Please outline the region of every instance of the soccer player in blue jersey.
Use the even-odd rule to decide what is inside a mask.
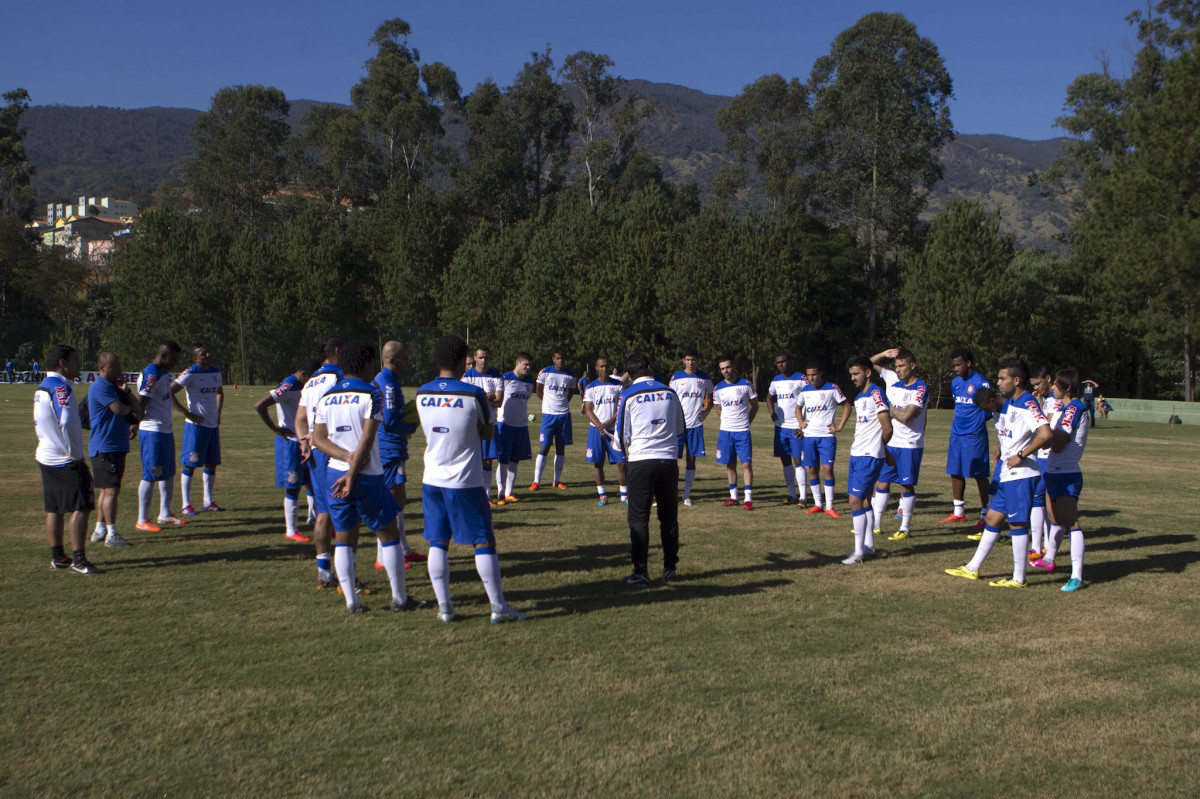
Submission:
[[[791,354],[786,350],[779,350],[774,360],[778,373],[773,379],[768,390],[768,408],[774,423],[774,455],[780,458],[788,494],[783,504],[804,506],[806,493],[807,481],[804,477],[802,461],[802,437],[799,430],[799,423],[795,413],[795,396],[807,383],[806,375],[794,369]]]
[[[1025,584],[1029,538],[1028,527],[1035,485],[1040,473],[1035,459],[1036,451],[1051,441],[1052,433],[1037,401],[1028,391],[1029,379],[1028,366],[1020,358],[1002,360],[997,381],[999,392],[1006,400],[997,422],[997,459],[1002,465],[999,488],[988,509],[983,533],[973,558],[963,566],[945,570],[952,576],[975,580],[984,561],[1000,537],[1000,525],[1007,521],[1011,533],[1014,565],[1012,577],[989,582],[991,587],[1024,588]]]
[[[403,553],[406,570],[412,563],[424,561],[426,556],[413,550],[408,541],[403,513],[407,504],[406,485],[406,465],[408,458],[408,438],[416,429],[416,424],[405,419],[408,413],[399,376],[407,371],[410,355],[406,345],[394,340],[385,342],[382,353],[382,369],[373,381],[383,395],[383,422],[378,434],[378,444],[385,474],[385,482],[399,508],[397,519],[399,545]],[[382,544],[377,547],[376,569],[383,569]]]
[[[162,526],[180,526],[187,523],[171,512],[175,466],[175,445],[172,414],[172,382],[171,371],[177,366],[181,351],[180,345],[172,340],[161,343],[152,362],[144,368],[139,378],[138,391],[142,404],[143,414],[138,431],[142,476],[138,489],[139,510],[138,521],[135,529],[146,532],[161,532]],[[159,485],[160,507],[156,524],[150,517],[154,483]]]
[[[333,574],[332,555],[332,530],[329,506],[330,492],[327,476],[328,455],[313,447],[311,436],[317,404],[326,391],[343,376],[338,362],[344,342],[341,336],[331,335],[323,340],[319,351],[323,362],[304,385],[295,420],[295,427],[303,461],[307,465],[314,506],[313,540],[318,574],[317,590],[336,588],[338,584]]]
[[[617,401],[624,387],[621,381],[611,376],[610,360],[602,355],[595,363],[596,378],[589,383],[585,389],[583,401],[583,413],[590,421],[586,450],[586,462],[594,464],[596,484],[599,496],[598,506],[602,507],[608,504],[605,482],[604,467],[606,459],[617,467],[621,504],[627,504],[627,491],[626,468],[623,453],[613,444]]]
[[[504,397],[498,413],[495,434],[500,477],[504,482],[495,505],[513,504],[519,501],[514,492],[519,462],[532,458],[528,426],[528,401],[535,391],[535,381],[528,376],[532,365],[532,357],[527,352],[519,352],[515,358],[513,370],[504,375]]]
[[[97,506],[97,526],[92,537],[92,543],[104,542],[107,547],[126,547],[131,545],[117,531],[118,498],[129,449],[131,423],[136,424],[141,414],[140,401],[136,391],[124,383],[120,360],[114,352],[103,351],[98,355],[97,364],[98,378],[90,387],[87,398],[90,422],[89,453],[91,457],[95,488],[99,490]]]
[[[190,500],[190,490],[194,468],[203,465],[203,511],[225,511],[213,498],[216,469],[221,462],[220,425],[224,399],[222,375],[219,369],[212,365],[212,356],[206,345],[198,344],[192,348],[194,364],[178,376],[171,387],[172,400],[186,419],[181,452],[181,498],[184,505],[181,514],[194,517],[197,513]],[[177,394],[186,390],[187,408],[180,403]]]
[[[724,357],[717,364],[724,379],[715,385],[713,391],[713,402],[720,415],[720,424],[717,443],[716,462],[726,466],[730,497],[722,503],[726,507],[736,506],[737,502],[737,483],[736,464],[740,461],[743,467],[744,487],[744,508],[748,511],[753,509],[752,497],[753,481],[751,425],[758,411],[759,404],[755,390],[747,380],[738,377],[737,367],[732,358]]]
[[[982,507],[976,529],[982,529],[988,505],[988,453],[987,414],[975,405],[974,396],[978,389],[991,387],[987,379],[974,369],[973,354],[969,349],[959,347],[950,352],[951,365],[955,375],[951,384],[955,407],[948,450],[946,472],[952,479],[953,513],[940,521],[944,523],[960,523],[965,521],[965,486],[967,477],[975,479]]]
[[[713,408],[713,383],[708,374],[698,369],[699,357],[697,349],[689,348],[682,351],[681,358],[684,369],[671,376],[669,385],[676,393],[684,407],[686,430],[680,454],[686,454],[683,502],[684,507],[692,507],[693,503],[690,496],[696,474],[696,458],[705,456],[704,421]]]
[[[456,617],[449,589],[448,547],[450,542],[474,547],[476,568],[491,603],[491,624],[525,620],[527,615],[509,607],[503,593],[488,494],[481,461],[481,443],[493,435],[495,416],[483,390],[462,381],[468,349],[466,342],[458,336],[448,335],[436,342],[434,355],[439,371],[438,378],[420,387],[417,393],[417,408],[427,443],[424,459],[422,506],[425,514],[425,537],[431,546],[427,566],[439,606],[438,620],[449,623]]]
[[[533,491],[538,490],[549,450],[552,442],[555,448],[554,469],[554,487],[563,490],[567,488],[561,477],[565,462],[565,446],[573,444],[569,402],[577,388],[576,379],[573,372],[566,368],[566,352],[561,348],[555,348],[552,354],[552,365],[541,370],[537,377],[536,392],[542,403],[538,454],[535,463],[534,481],[528,490]]]
[[[503,403],[504,395],[504,375],[490,366],[490,350],[484,346],[476,346],[473,361],[464,374],[463,381],[483,389],[492,408],[497,411]],[[493,439],[482,442],[483,467],[490,487],[493,471],[495,471],[495,482],[500,493],[499,500],[503,500],[503,480],[499,471],[493,468],[497,453],[497,441]]]
[[[803,458],[814,503],[805,513],[812,514],[823,512],[834,519],[842,517],[833,507],[835,484],[833,470],[837,449],[836,434],[845,428],[851,409],[844,394],[835,383],[826,382],[822,364],[813,359],[806,366],[807,383],[796,395],[796,415],[803,438]],[[841,417],[836,425],[833,421],[837,405],[842,405]],[[824,502],[821,497],[822,481],[824,490]]]
[[[887,538],[891,541],[906,540],[910,535],[910,525],[915,503],[915,494],[924,450],[924,432],[929,392],[926,383],[916,375],[916,360],[914,354],[906,348],[892,348],[877,354],[871,358],[874,369],[878,371],[886,386],[885,395],[889,404],[889,416],[893,423],[893,436],[886,447],[894,462],[883,467],[876,485],[872,506],[877,534],[887,506],[891,483],[898,483],[901,489],[900,508],[901,523],[898,531]],[[881,366],[884,359],[893,359],[894,370]]]
[[[264,423],[274,434],[275,475],[277,487],[284,489],[285,538],[304,543],[310,543],[312,539],[299,532],[298,523],[299,493],[306,482],[299,442],[295,430],[295,419],[303,387],[309,378],[320,366],[320,359],[312,358],[302,362],[295,372],[287,377],[275,388],[265,393],[255,404],[255,409]],[[276,421],[270,418],[269,409],[274,404],[276,411]]]
[[[382,420],[383,395],[370,380],[376,361],[375,347],[368,341],[354,341],[341,348],[338,361],[344,377],[331,385],[316,405],[312,438],[313,447],[328,456],[329,509],[336,540],[334,551],[335,571],[350,614],[357,615],[365,609],[357,595],[356,558],[359,524],[365,524],[382,543],[384,565],[391,585],[393,611],[414,610],[422,605],[408,597],[396,521],[399,509],[386,485],[377,436]]]
[[[871,382],[872,362],[864,356],[855,356],[846,363],[850,379],[859,392],[854,401],[856,423],[853,442],[851,448],[847,486],[854,527],[854,549],[841,561],[845,565],[862,563],[865,558],[874,554],[874,521],[870,498],[885,463],[896,463],[885,447],[894,435],[888,402],[881,388]]]

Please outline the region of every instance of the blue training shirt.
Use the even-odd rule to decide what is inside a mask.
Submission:
[[[113,384],[99,375],[89,389],[87,401],[90,418],[89,456],[94,457],[102,453],[126,453],[130,452],[129,437],[130,424],[126,416],[116,414],[108,408],[112,401],[128,405],[128,398]]]
[[[415,432],[417,425],[402,421],[405,414],[405,401],[398,374],[385,366],[373,380],[383,396],[383,421],[378,432],[378,442],[381,460],[385,463],[408,460],[407,437]]]
[[[955,405],[951,433],[955,435],[986,435],[986,426],[991,414],[977,406],[974,401],[975,395],[980,388],[992,388],[987,379],[977,371],[973,371],[967,378],[953,377],[951,387]]]

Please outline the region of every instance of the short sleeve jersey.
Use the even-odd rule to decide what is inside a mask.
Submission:
[[[833,423],[836,407],[846,402],[847,398],[838,386],[833,383],[827,382],[821,386],[806,385],[797,393],[796,402],[801,408],[808,426],[804,428],[804,437],[830,437],[835,434],[829,429]]]
[[[749,411],[751,400],[758,399],[755,390],[745,378],[740,378],[732,383],[723,380],[716,385],[713,392],[714,402],[721,406],[720,430],[732,432],[748,431],[750,427]]]
[[[356,450],[362,439],[365,422],[370,418],[382,423],[382,397],[376,385],[352,376],[335,382],[319,400],[315,410],[314,425],[324,424],[330,442],[352,453]],[[377,436],[367,462],[358,472],[363,475],[383,475],[380,455]],[[330,457],[328,468],[344,472],[349,470],[349,464],[344,461]]]
[[[34,394],[33,415],[38,442],[35,458],[38,463],[48,466],[63,466],[83,458],[82,426],[77,403],[70,383],[59,373],[49,372]]]
[[[141,373],[138,383],[138,393],[142,399],[143,416],[139,429],[144,431],[166,433],[172,432],[172,405],[170,392],[171,378],[168,370],[164,367],[151,363]]]
[[[296,414],[302,390],[302,386],[294,375],[289,375],[274,389],[269,392],[275,404],[278,426],[294,431]]]
[[[617,446],[624,451],[628,462],[648,460],[676,460],[679,453],[679,438],[686,433],[684,410],[678,396],[670,387],[647,375],[634,381],[619,395],[617,411]]]
[[[594,380],[590,382],[585,390],[584,401],[592,404],[594,414],[602,424],[606,423],[615,416],[618,399],[624,387],[623,383],[615,378],[610,378],[606,381]]]
[[[1055,422],[1057,417],[1063,406],[1057,398],[1051,394],[1041,400],[1041,406],[1045,417],[1052,430],[1055,428]],[[1041,461],[1048,460],[1051,450],[1048,446],[1037,451],[1037,458]]]
[[[800,372],[794,372],[789,375],[775,375],[769,387],[769,395],[775,398],[776,408],[773,421],[775,426],[787,429],[795,429],[800,426],[795,414],[796,396],[808,383],[806,375]]]
[[[459,380],[442,377],[422,385],[417,392],[416,401],[421,424],[427,442],[424,457],[423,484],[454,489],[484,488],[487,484],[482,466],[482,453],[479,426],[493,423],[492,410],[482,389]]]
[[[921,409],[917,416],[904,423],[893,418],[893,436],[888,445],[898,449],[922,449],[924,445],[924,434],[929,396],[927,384],[919,378],[909,385],[905,385],[892,370],[882,369],[881,376],[887,385],[886,396],[891,406],[898,409],[910,406],[917,406]]]
[[[850,456],[863,456],[875,458],[885,458],[885,446],[882,436],[882,426],[878,417],[878,413],[887,413],[889,406],[883,391],[878,385],[870,384],[854,398],[856,423]]]
[[[536,382],[544,387],[541,409],[542,415],[561,415],[569,413],[569,398],[571,390],[576,387],[576,376],[569,370],[560,370],[553,366],[548,366],[539,372]]]
[[[90,387],[87,398],[90,422],[90,430],[88,452],[90,457],[94,457],[102,453],[126,453],[130,452],[129,437],[130,424],[125,416],[114,413],[108,406],[114,402],[127,404],[127,398],[115,385],[99,375],[96,380]]]
[[[201,416],[200,426],[211,428],[218,428],[220,415],[217,399],[222,387],[222,376],[220,370],[213,365],[204,370],[198,364],[194,364],[179,375],[175,382],[185,388],[189,412]]]
[[[504,377],[498,370],[492,369],[482,373],[473,368],[466,371],[463,376],[462,381],[471,385],[479,386],[489,397],[496,392],[503,390],[504,382]]]
[[[1090,420],[1085,403],[1080,399],[1074,399],[1058,411],[1052,424],[1052,430],[1065,432],[1070,438],[1061,452],[1050,452],[1046,465],[1046,473],[1059,474],[1068,474],[1081,472],[1080,462],[1086,445],[1089,432]]]
[[[1048,424],[1036,399],[1030,392],[1025,392],[1017,399],[1010,399],[1004,404],[996,424],[1001,452],[1001,482],[1037,477],[1041,474],[1036,461],[1033,457],[1026,457],[1013,469],[1003,463],[1029,446],[1033,440],[1039,427]]]
[[[499,422],[507,426],[518,427],[528,427],[528,402],[534,391],[535,381],[528,376],[518,377],[514,371],[504,374],[504,395],[502,404],[499,410]]]
[[[332,364],[324,364],[313,373],[303,387],[301,392],[300,405],[305,408],[308,427],[310,432],[315,425],[316,405],[333,384],[341,379],[343,374],[340,368]]]
[[[687,428],[692,429],[700,426],[704,423],[700,415],[712,400],[714,388],[713,383],[707,373],[698,370],[695,374],[689,374],[685,369],[677,372],[671,377],[669,386],[675,391],[683,407]]]
[[[380,391],[383,402],[383,422],[379,429],[377,438],[382,461],[389,464],[394,462],[407,460],[408,456],[407,436],[415,432],[416,425],[404,422],[405,410],[405,399],[398,375],[385,366],[376,376],[373,381]]]
[[[951,430],[952,435],[986,435],[986,426],[989,413],[976,405],[974,399],[976,392],[982,388],[991,388],[990,383],[982,374],[973,371],[967,378],[954,377],[951,384],[951,389],[955,404]]]

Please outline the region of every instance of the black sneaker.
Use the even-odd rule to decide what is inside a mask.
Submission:
[[[408,595],[404,602],[398,602],[394,598],[390,609],[395,612],[406,612],[421,609],[429,605],[428,601],[419,601]]]
[[[366,609],[362,604],[356,604],[358,605],[351,606],[347,608],[347,615],[352,616],[360,615],[364,613]]]
[[[318,580],[316,588],[317,591],[338,589],[338,582],[335,577],[328,580]]]
[[[73,572],[86,575],[91,574],[98,574],[102,572],[87,560],[83,558],[83,560],[71,562],[70,570]]]
[[[70,569],[74,562],[72,558],[65,555],[59,558],[52,558],[51,565],[51,570],[63,570]]]
[[[638,587],[647,587],[650,585],[650,581],[646,573],[636,571],[624,579],[624,582],[628,585]]]
[[[676,570],[673,568],[665,568],[663,572],[663,579],[664,583],[670,583],[676,579]]]
[[[355,578],[355,592],[357,596],[365,596],[371,594],[371,589],[359,579]],[[339,594],[344,594],[339,582],[337,590]]]

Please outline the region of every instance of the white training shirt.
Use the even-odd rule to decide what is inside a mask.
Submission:
[[[318,402],[334,383],[341,379],[341,371],[333,364],[324,364],[304,385],[301,392],[299,405],[305,407],[307,423],[310,433],[315,426],[316,407]]]
[[[1061,430],[1069,435],[1070,439],[1061,452],[1051,451],[1046,463],[1046,472],[1053,474],[1069,474],[1081,472],[1080,462],[1086,445],[1090,426],[1090,419],[1085,405],[1081,399],[1075,399],[1059,410],[1052,426],[1052,430]]]
[[[542,415],[561,415],[570,413],[569,403],[570,391],[577,387],[577,378],[570,370],[560,370],[553,366],[548,366],[539,372],[536,382],[544,387],[541,408]]]
[[[487,484],[482,466],[482,453],[479,426],[495,423],[492,410],[482,389],[459,380],[442,377],[420,386],[416,395],[416,402],[421,424],[427,441],[424,457],[423,484],[452,489],[486,488]]]
[[[804,430],[805,437],[830,437],[835,435],[830,428],[833,424],[836,406],[843,404],[848,400],[836,384],[827,382],[821,386],[805,385],[799,392],[795,399],[802,409],[807,424]]]
[[[618,405],[618,414],[616,447],[624,451],[628,462],[649,460],[676,460],[679,456],[680,437],[686,433],[684,410],[676,393],[649,375],[637,379],[621,393]]]
[[[795,414],[796,394],[808,384],[806,374],[799,372],[794,372],[790,375],[775,375],[769,387],[769,395],[775,398],[776,406],[775,414],[773,419],[775,427],[781,427],[785,429],[796,429],[800,426]]]
[[[498,370],[490,369],[485,373],[481,373],[473,368],[466,371],[461,381],[481,388],[488,397],[497,392],[502,392],[504,387],[504,377]]]
[[[83,458],[83,444],[82,427],[77,402],[70,383],[59,372],[46,372],[46,377],[35,392],[33,402],[33,416],[38,443],[34,458],[38,463],[53,467],[63,466]]]
[[[878,458],[885,458],[885,446],[882,436],[882,427],[877,414],[888,412],[888,402],[881,387],[870,383],[855,399],[856,425],[850,455]]]
[[[1063,407],[1061,402],[1051,394],[1042,400],[1041,405],[1044,415],[1052,430],[1055,429],[1055,422],[1059,413]],[[1048,460],[1051,450],[1049,446],[1038,450],[1036,457],[1041,461]]]
[[[324,424],[330,442],[352,453],[356,450],[362,439],[365,420],[374,419],[382,425],[382,395],[377,386],[357,378],[344,378],[333,385],[317,403],[313,425]],[[357,472],[362,475],[383,475],[379,450],[378,434],[375,436],[368,462]],[[347,462],[331,457],[327,468],[344,472],[350,470]]]
[[[1035,397],[1026,391],[1018,400],[1009,399],[1004,405],[996,422],[997,433],[1001,450],[1001,468],[1000,483],[1041,476],[1035,457],[1026,457],[1013,469],[1004,464],[1008,459],[1026,449],[1036,436],[1036,431],[1047,422]]]
[[[721,406],[720,430],[732,432],[748,431],[750,427],[749,409],[751,400],[757,400],[757,395],[753,388],[745,378],[740,378],[731,384],[723,380],[714,387],[714,402]]]
[[[886,393],[887,400],[892,407],[898,409],[910,406],[919,406],[921,410],[916,417],[905,423],[892,418],[893,426],[893,436],[888,446],[900,449],[922,449],[924,444],[924,434],[929,396],[927,384],[918,378],[910,385],[905,385],[891,369],[881,369],[880,375],[887,386]]]
[[[216,429],[219,425],[220,412],[218,406],[218,398],[222,385],[222,376],[220,370],[213,365],[203,370],[198,364],[194,364],[177,377],[175,383],[185,387],[188,411],[201,417],[200,426]],[[189,419],[186,423],[192,423]]]
[[[592,403],[594,415],[604,425],[615,416],[619,397],[624,388],[624,384],[620,380],[610,377],[605,383],[597,379],[588,384],[584,394],[584,402]]]
[[[502,424],[513,427],[528,427],[528,403],[535,390],[535,384],[533,379],[527,376],[519,377],[513,372],[504,374],[504,394],[502,404],[498,413],[498,421]]]
[[[281,382],[279,386],[269,392],[275,403],[277,422],[278,426],[295,432],[295,419],[302,392],[302,387],[294,375],[290,375]]]
[[[138,429],[149,432],[172,433],[172,404],[170,392],[172,381],[167,368],[151,363],[140,374],[138,382],[138,392],[142,400],[143,417]]]
[[[694,374],[688,374],[685,369],[677,372],[670,378],[669,385],[676,393],[684,410],[686,425],[688,429],[699,427],[703,424],[701,415],[705,407],[711,402],[714,386],[709,376],[704,372],[699,370]]]

